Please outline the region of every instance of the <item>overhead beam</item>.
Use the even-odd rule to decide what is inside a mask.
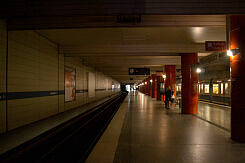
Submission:
[[[31,30],[50,29],[54,29],[89,28],[93,28],[104,27],[102,28],[111,27],[202,27],[210,26],[215,27],[224,27],[226,22],[225,15],[141,15],[140,23],[122,23],[117,21],[117,16],[60,16],[38,17],[16,17],[8,19],[8,30]]]
[[[130,45],[95,45],[91,46],[79,45],[65,45],[60,47],[60,51],[64,53],[66,57],[67,56],[71,56],[75,57],[80,56],[113,56],[111,55],[118,56],[122,55],[125,56],[131,56],[132,54],[135,56],[140,56],[144,55],[151,56],[157,56],[155,55],[161,56],[161,54],[165,54],[168,53],[168,55],[172,54],[176,55],[176,53],[189,53],[198,52],[205,53],[205,44],[203,43],[181,43],[172,44],[168,43],[164,43],[166,44],[156,44],[148,45],[150,44]]]

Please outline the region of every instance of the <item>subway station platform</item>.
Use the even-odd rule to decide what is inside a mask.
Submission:
[[[223,162],[245,162],[245,145],[230,139],[229,124],[230,118],[230,113],[229,108],[214,105],[201,102],[199,104],[199,113],[195,115],[180,114],[178,108],[174,107],[169,110],[165,109],[163,102],[155,100],[148,96],[141,93],[130,93],[111,122],[107,129],[91,153],[86,162],[112,162],[116,163],[143,162]]]

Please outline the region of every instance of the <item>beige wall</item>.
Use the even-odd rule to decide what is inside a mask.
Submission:
[[[105,97],[120,91],[115,89],[113,92],[110,88],[113,80],[116,88],[117,82],[90,67],[86,66],[80,58],[68,57],[64,57],[66,54],[59,54],[58,45],[40,35],[34,31],[9,31],[8,36],[8,92],[10,93],[23,92],[58,91],[64,92],[64,66],[73,67],[76,71],[76,90],[88,90],[88,83],[87,76],[89,72],[95,73],[95,89],[97,90],[94,97],[89,98],[87,92],[80,93],[76,93],[76,100],[72,102],[64,102],[64,94],[48,96],[28,98],[18,99],[12,99],[8,100],[8,130],[16,128],[56,114],[88,103]],[[5,115],[3,106],[5,106],[1,100],[1,115]],[[1,91],[5,89],[5,84],[1,83],[0,87]],[[0,129],[4,131],[3,127],[7,125],[3,123],[0,124],[4,124]],[[5,80],[4,74],[6,74],[1,72],[2,75]],[[1,121],[4,121],[4,117],[1,117]],[[5,44],[3,42],[0,47]],[[0,30],[1,33],[5,30]],[[5,60],[1,60],[2,63]],[[5,72],[4,68],[2,72]],[[0,48],[1,50],[5,48]]]
[[[0,21],[0,93],[2,93],[6,92],[6,59],[7,39],[7,34],[5,21],[1,20]],[[0,133],[5,132],[6,128],[6,103],[4,100],[0,100]]]
[[[59,54],[59,73],[58,82],[59,86],[57,87],[59,87],[59,91],[64,91],[64,54]],[[59,112],[63,112],[64,110],[64,94],[60,94],[58,97],[59,106],[58,107]]]
[[[70,67],[76,70],[76,90],[88,90],[88,73],[94,73],[95,75],[95,90],[97,90],[94,97],[88,97],[88,93],[87,92],[81,93],[77,93],[76,96],[76,100],[71,102],[65,102],[65,110],[80,106],[87,103],[104,98],[113,94],[119,91],[119,89],[116,89],[113,91],[110,89],[107,89],[107,81],[110,81],[110,83],[113,81],[116,85],[118,85],[118,81],[113,80],[109,77],[104,75],[103,73],[99,72],[92,68],[85,65],[82,60],[78,57],[65,57],[65,66]],[[111,89],[111,83],[110,86]]]
[[[58,46],[39,35],[35,32],[31,31],[9,31],[8,36],[8,59],[8,91],[11,92],[49,91],[54,91],[58,90],[58,74],[59,76],[58,67],[59,60],[58,53]],[[52,115],[58,113],[58,96],[44,96],[46,97],[27,98],[23,99],[11,100],[8,101],[8,128],[11,129],[15,128]]]

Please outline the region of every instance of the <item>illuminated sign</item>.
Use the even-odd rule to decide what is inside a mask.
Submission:
[[[131,75],[150,75],[150,69],[148,68],[129,68],[128,72],[130,76]]]
[[[227,50],[227,48],[226,41],[206,41],[205,44],[205,50],[208,51],[216,51],[223,52]]]

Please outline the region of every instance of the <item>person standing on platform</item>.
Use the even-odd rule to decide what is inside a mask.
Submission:
[[[165,94],[165,107],[168,109],[170,109],[170,102],[172,94],[172,92],[170,86],[166,89]]]

